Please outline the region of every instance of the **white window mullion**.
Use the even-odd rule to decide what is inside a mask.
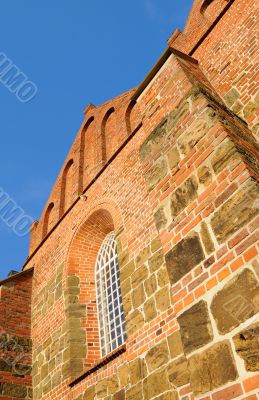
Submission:
[[[122,343],[126,340],[125,324],[122,301],[120,298],[121,292],[120,287],[119,270],[116,239],[114,231],[106,236],[99,251],[96,264],[96,280],[97,304],[99,327],[100,343],[102,355],[103,356],[114,350]],[[117,310],[118,315],[116,316],[115,310]],[[114,337],[112,337],[112,332],[114,332]]]

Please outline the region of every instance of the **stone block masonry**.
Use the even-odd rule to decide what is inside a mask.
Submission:
[[[259,219],[258,158],[256,111],[257,106],[255,28],[258,11],[253,0],[210,1],[196,0],[183,33],[177,30],[168,41],[170,47],[140,86],[99,106],[89,105],[81,128],[69,153],[41,217],[31,228],[31,243],[29,257],[21,273],[0,283],[0,323],[5,332],[0,331],[0,399],[71,400],[259,400],[259,350],[258,339],[259,279],[258,234]],[[116,235],[122,299],[126,324],[127,339],[125,343],[105,358],[101,357],[97,306],[95,264],[99,249],[106,235],[113,231]],[[27,357],[12,368],[22,346]]]

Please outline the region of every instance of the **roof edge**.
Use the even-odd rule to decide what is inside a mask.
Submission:
[[[168,59],[172,53],[179,57],[187,60],[193,63],[198,64],[198,61],[187,54],[180,51],[172,47],[168,47],[163,53],[155,64],[138,87],[134,93],[131,99],[134,101],[136,101],[156,75]]]
[[[11,276],[2,280],[0,280],[0,286],[1,286],[16,279],[17,278],[19,278],[31,273],[33,273],[34,269],[34,267],[31,267],[26,270],[22,271]]]

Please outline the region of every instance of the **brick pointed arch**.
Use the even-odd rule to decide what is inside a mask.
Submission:
[[[43,222],[43,226],[42,237],[43,238],[46,236],[50,229],[53,225],[52,217],[52,213],[54,208],[54,204],[52,201],[48,206],[44,216]]]
[[[118,232],[121,226],[120,210],[113,204],[102,204],[90,210],[86,219],[79,227],[72,240],[67,257],[66,270],[65,308],[67,332],[66,337],[67,348],[65,350],[68,355],[64,368],[67,377],[76,376],[91,366],[101,358],[100,352],[98,326],[98,319],[96,302],[95,265],[98,252],[103,241],[107,234],[113,231]]]
[[[60,214],[59,216],[61,217],[72,203],[73,202],[74,182],[74,160],[70,159],[67,163],[64,169],[61,180],[61,184],[60,203]]]

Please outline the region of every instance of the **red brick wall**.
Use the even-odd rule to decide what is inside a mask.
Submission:
[[[28,272],[18,277],[12,277],[0,286],[0,399],[10,400],[19,396],[21,398],[32,398],[32,392],[31,388],[32,384],[31,374],[32,360],[31,331],[31,305],[32,283],[32,271]]]

